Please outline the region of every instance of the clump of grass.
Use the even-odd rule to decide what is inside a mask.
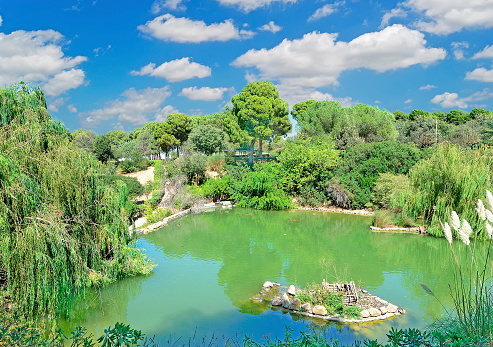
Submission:
[[[145,203],[144,212],[143,214],[147,219],[146,225],[148,225],[156,223],[163,220],[163,219],[172,215],[172,211],[168,209],[163,209],[156,207],[151,204],[147,203]]]
[[[394,225],[392,216],[391,212],[390,212],[386,210],[379,210],[374,213],[373,220],[373,226],[380,228],[390,227],[390,226]]]

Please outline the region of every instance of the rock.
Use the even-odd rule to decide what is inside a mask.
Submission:
[[[325,316],[327,315],[327,310],[324,306],[318,305],[317,305],[313,307],[312,311],[314,315],[318,315]]]
[[[271,301],[271,305],[274,306],[281,306],[282,304],[282,299],[280,297],[276,297]]]
[[[263,288],[272,288],[274,284],[270,281],[266,281],[263,285]]]
[[[388,309],[386,310],[390,313],[394,313],[397,312],[398,307],[392,304],[389,304],[386,308]]]
[[[380,311],[382,315],[385,315],[388,311],[386,306],[383,306],[379,308]]]
[[[371,317],[376,317],[381,315],[381,311],[378,309],[372,307],[368,310],[369,312]]]
[[[291,310],[294,310],[299,311],[301,307],[301,303],[300,299],[296,298],[294,298],[288,308]]]
[[[296,294],[296,289],[294,285],[290,285],[288,289],[287,293],[293,296],[297,295]]]
[[[291,301],[287,294],[285,292],[282,297],[282,305],[284,308],[288,308],[290,306],[291,302]]]
[[[264,291],[260,291],[259,294],[261,295],[265,295],[265,292]]]
[[[366,318],[370,317],[370,313],[369,310],[363,310],[362,312],[361,310],[360,317],[362,318]]]
[[[312,313],[312,305],[310,303],[306,303],[302,305],[301,306],[301,307],[305,312]]]

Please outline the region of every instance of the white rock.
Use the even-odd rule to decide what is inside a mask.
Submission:
[[[296,289],[294,285],[290,285],[287,292],[291,295],[294,296],[296,295]]]
[[[372,307],[372,308],[369,309],[369,312],[372,317],[377,317],[381,315],[381,311],[378,309]]]
[[[390,304],[387,307],[386,306],[387,310],[389,313],[393,313],[397,312],[398,308],[396,305]]]
[[[301,307],[301,303],[300,299],[296,298],[294,298],[288,308],[291,310],[294,310],[299,311]]]
[[[280,297],[276,297],[271,301],[271,305],[274,306],[281,306],[282,304],[282,299]]]
[[[317,305],[313,307],[312,311],[314,315],[318,315],[325,316],[327,315],[327,310],[324,306],[318,305]]]
[[[378,309],[380,310],[382,315],[385,315],[388,311],[386,306],[383,306]]]
[[[284,308],[288,308],[291,304],[291,301],[289,297],[285,292],[282,297],[282,305]]]
[[[302,305],[301,306],[301,307],[305,312],[312,313],[312,305],[310,303],[306,303]]]
[[[366,318],[370,317],[370,313],[369,310],[363,310],[362,312],[361,310],[360,317],[362,318]]]
[[[264,281],[263,288],[271,288],[273,287],[273,283],[270,281],[266,281],[265,283]]]

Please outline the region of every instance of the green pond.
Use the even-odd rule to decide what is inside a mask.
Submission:
[[[385,340],[385,334],[391,328],[425,327],[445,313],[439,301],[426,293],[420,283],[430,288],[445,306],[452,305],[448,285],[452,282],[454,269],[449,245],[444,239],[408,234],[374,233],[370,231],[371,217],[342,214],[296,210],[288,211],[260,211],[236,208],[187,216],[138,239],[137,244],[158,265],[151,275],[125,278],[107,287],[89,292],[75,304],[69,319],[60,321],[61,327],[67,331],[78,325],[84,326],[97,337],[104,329],[118,321],[126,323],[163,342],[180,338],[179,343],[187,343],[190,338],[200,339],[215,337],[240,339],[246,334],[259,341],[267,336],[282,338],[288,325],[296,332],[310,330],[324,333],[345,342],[368,338]],[[266,280],[276,281],[284,285],[294,284],[301,286],[320,281],[353,280],[374,294],[405,309],[405,315],[377,323],[349,324],[314,322],[250,301]],[[455,247],[460,257],[466,254],[465,248],[456,241]]]

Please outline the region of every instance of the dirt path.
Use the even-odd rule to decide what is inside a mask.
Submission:
[[[123,174],[123,176],[131,177],[135,177],[142,185],[149,181],[154,181],[154,167],[152,166],[146,170],[134,172],[133,173]]]

